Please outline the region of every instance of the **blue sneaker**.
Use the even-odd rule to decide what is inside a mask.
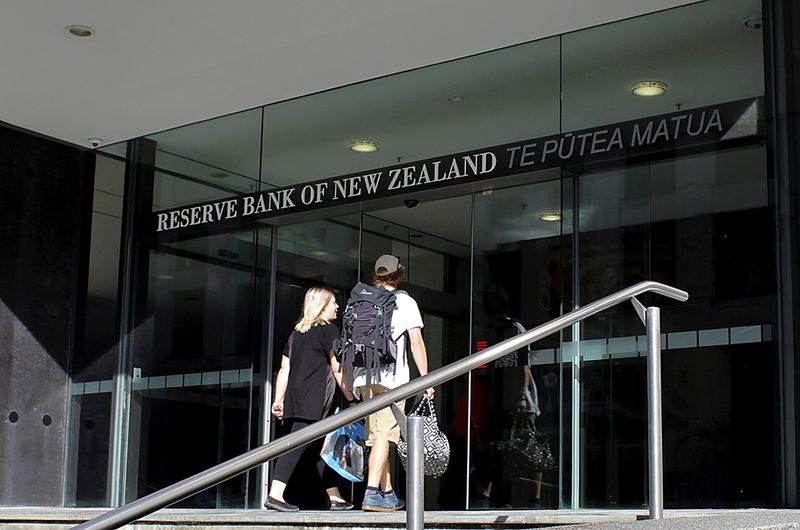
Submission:
[[[392,500],[388,499],[380,492],[376,492],[374,493],[366,493],[362,505],[362,510],[367,511],[389,512],[397,510],[396,504]]]
[[[397,496],[395,492],[391,491],[392,492],[386,493],[381,492],[381,494],[384,498],[384,500],[389,502],[394,506],[394,510],[399,510],[405,508],[405,502]]]

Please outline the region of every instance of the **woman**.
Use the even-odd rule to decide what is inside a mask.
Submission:
[[[291,433],[299,430],[331,414],[336,385],[341,386],[341,376],[337,362],[333,354],[333,342],[341,335],[333,322],[336,318],[338,306],[333,293],[328,289],[317,287],[308,290],[304,300],[302,317],[297,323],[284,350],[280,369],[277,376],[275,395],[272,412],[275,417],[287,421]],[[278,457],[265,507],[285,512],[298,511],[298,507],[287,502],[284,498],[285,487],[304,452],[309,450],[319,455],[323,439]],[[331,510],[347,510],[354,506],[342,498],[337,486],[338,476],[319,459],[318,470],[329,498]],[[356,400],[351,392],[343,389],[348,402]]]

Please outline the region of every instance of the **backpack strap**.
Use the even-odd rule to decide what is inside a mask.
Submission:
[[[410,341],[410,337],[407,330],[405,330],[402,336],[405,335],[404,345],[404,349],[403,353],[405,357],[406,364],[408,365],[408,354],[410,346],[409,341]],[[409,296],[406,290],[398,289],[394,289],[393,293],[395,297],[395,310],[397,310],[396,299],[397,301],[397,295],[402,293]],[[396,374],[397,368],[397,362],[395,362],[394,365],[393,373]],[[399,357],[401,352],[397,351],[395,356]]]

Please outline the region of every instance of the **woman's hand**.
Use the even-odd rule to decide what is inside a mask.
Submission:
[[[272,415],[279,419],[283,420],[284,414],[284,405],[283,401],[277,401],[273,403],[271,410]]]
[[[432,387],[425,390],[425,393],[428,398],[428,399],[432,401],[434,399],[435,391]]]

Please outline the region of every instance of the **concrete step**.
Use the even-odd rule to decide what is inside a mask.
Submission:
[[[425,529],[461,529],[496,528],[518,530],[533,528],[568,528],[572,530],[619,530],[623,529],[650,530],[672,529],[749,530],[800,528],[800,510],[667,510],[663,521],[647,521],[647,510],[486,510],[482,511],[428,511],[425,515]],[[405,511],[392,513],[307,511],[290,514],[259,510],[205,510],[165,509],[126,527],[142,530],[261,530],[265,527],[280,530],[312,529],[317,530],[338,529],[373,530],[405,528]],[[0,508],[0,530],[65,530],[105,512],[105,509],[13,508]]]
[[[718,510],[710,510],[703,513],[683,513],[673,511],[665,514],[665,518],[660,520],[642,520],[635,522],[612,521],[550,527],[553,530],[557,529],[570,530],[745,530],[800,529],[800,510],[744,510],[722,513]]]
[[[320,530],[348,528],[370,530],[405,528],[406,515],[405,511],[386,513],[356,511],[338,512],[305,510],[297,513],[282,513],[264,510],[210,510],[164,509],[131,525],[139,530],[197,530],[201,527],[213,530],[242,530],[261,529],[266,526],[272,529],[297,529],[306,528]],[[610,522],[630,522],[644,516],[646,512],[635,511],[565,510],[487,510],[483,511],[428,511],[425,515],[425,526],[430,529],[481,528],[532,528],[583,523]],[[0,508],[0,530],[64,530],[104,513],[103,509]]]

